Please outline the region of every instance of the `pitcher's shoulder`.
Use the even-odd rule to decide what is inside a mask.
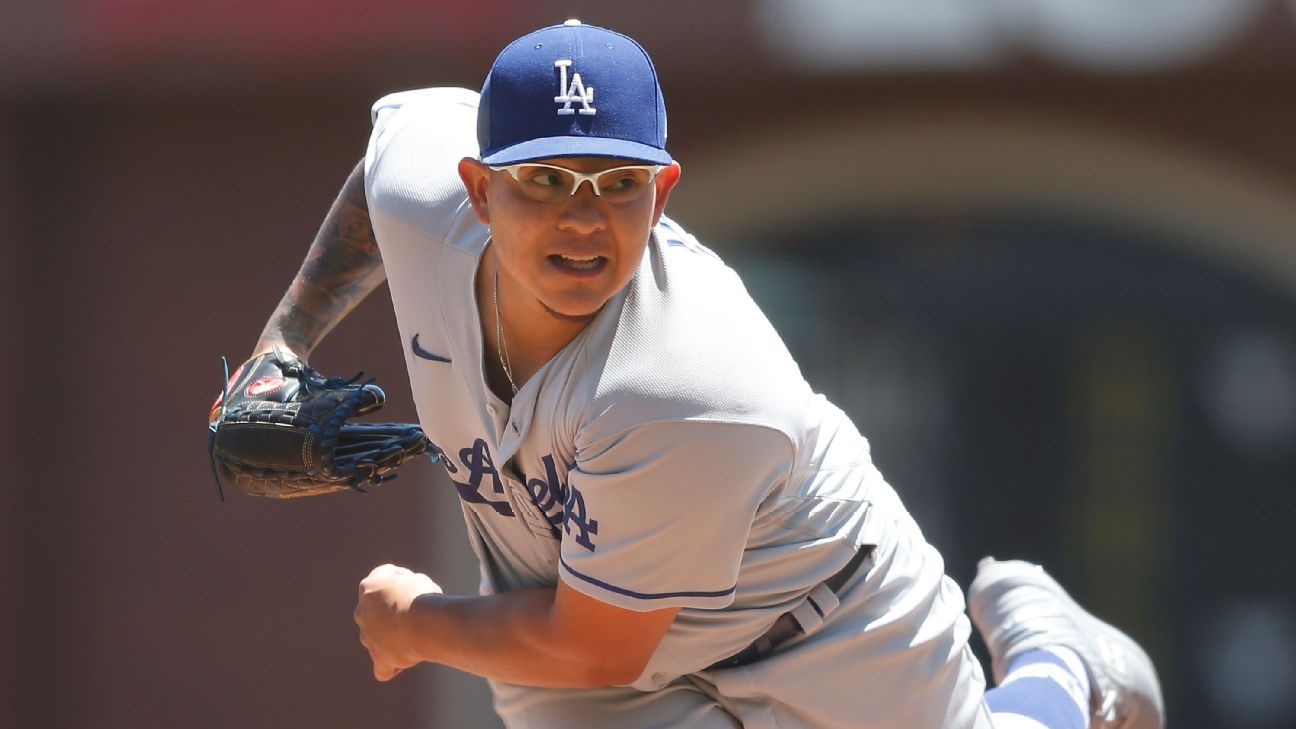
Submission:
[[[658,235],[640,272],[630,284],[618,311],[590,335],[586,366],[591,406],[600,414],[613,407],[632,418],[709,420],[753,424],[775,422],[796,412],[813,393],[778,334],[747,293],[738,276],[706,248],[672,253]]]

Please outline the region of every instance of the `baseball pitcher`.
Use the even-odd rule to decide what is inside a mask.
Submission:
[[[388,563],[361,580],[355,620],[379,681],[428,660],[489,678],[498,712],[510,729],[790,728],[1160,728],[1164,713],[1154,666],[1132,639],[1086,612],[1034,564],[983,560],[967,602],[992,655],[997,688],[989,690],[971,650],[964,597],[892,488],[872,464],[868,444],[841,410],[814,392],[735,272],[663,212],[682,171],[666,148],[667,115],[657,74],[645,49],[625,35],[572,20],[522,36],[500,52],[480,91],[438,87],[392,94],[372,106],[373,136],[253,354],[303,360],[335,323],[384,279],[388,282],[422,431],[455,486],[481,572],[480,595],[445,595],[430,576]]]

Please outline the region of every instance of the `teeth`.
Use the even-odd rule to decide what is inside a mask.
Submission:
[[[570,256],[561,254],[558,256],[564,265],[574,268],[586,270],[593,269],[602,258],[598,256]]]

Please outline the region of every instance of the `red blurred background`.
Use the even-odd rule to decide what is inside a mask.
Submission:
[[[208,470],[203,417],[221,382],[219,355],[242,359],[289,281],[336,190],[365,148],[370,103],[389,90],[442,84],[478,87],[497,50],[522,32],[572,16],[633,34],[655,55],[670,112],[671,149],[686,173],[668,212],[739,269],[816,384],[857,418],[882,466],[964,585],[981,553],[1038,558],[1147,645],[1163,673],[1172,724],[1183,728],[1296,726],[1296,578],[1284,538],[1296,513],[1296,148],[1296,3],[1285,0],[1032,0],[1028,2],[783,0],[615,4],[588,1],[8,0],[0,9],[0,236],[5,248],[3,461],[11,465],[0,493],[0,727],[495,726],[483,683],[430,665],[377,685],[350,619],[356,581],[387,560],[427,571],[455,592],[476,589],[455,495],[436,467],[419,462],[377,493],[278,504],[233,494],[221,505]],[[414,418],[385,289],[366,302],[322,346],[312,363],[330,373],[365,368],[388,388],[391,419]]]

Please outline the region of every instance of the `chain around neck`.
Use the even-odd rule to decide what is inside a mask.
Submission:
[[[503,335],[498,293],[499,271],[497,265],[493,278],[493,295],[495,314],[496,335],[499,361],[514,396],[519,392],[514,379],[505,341]]]

